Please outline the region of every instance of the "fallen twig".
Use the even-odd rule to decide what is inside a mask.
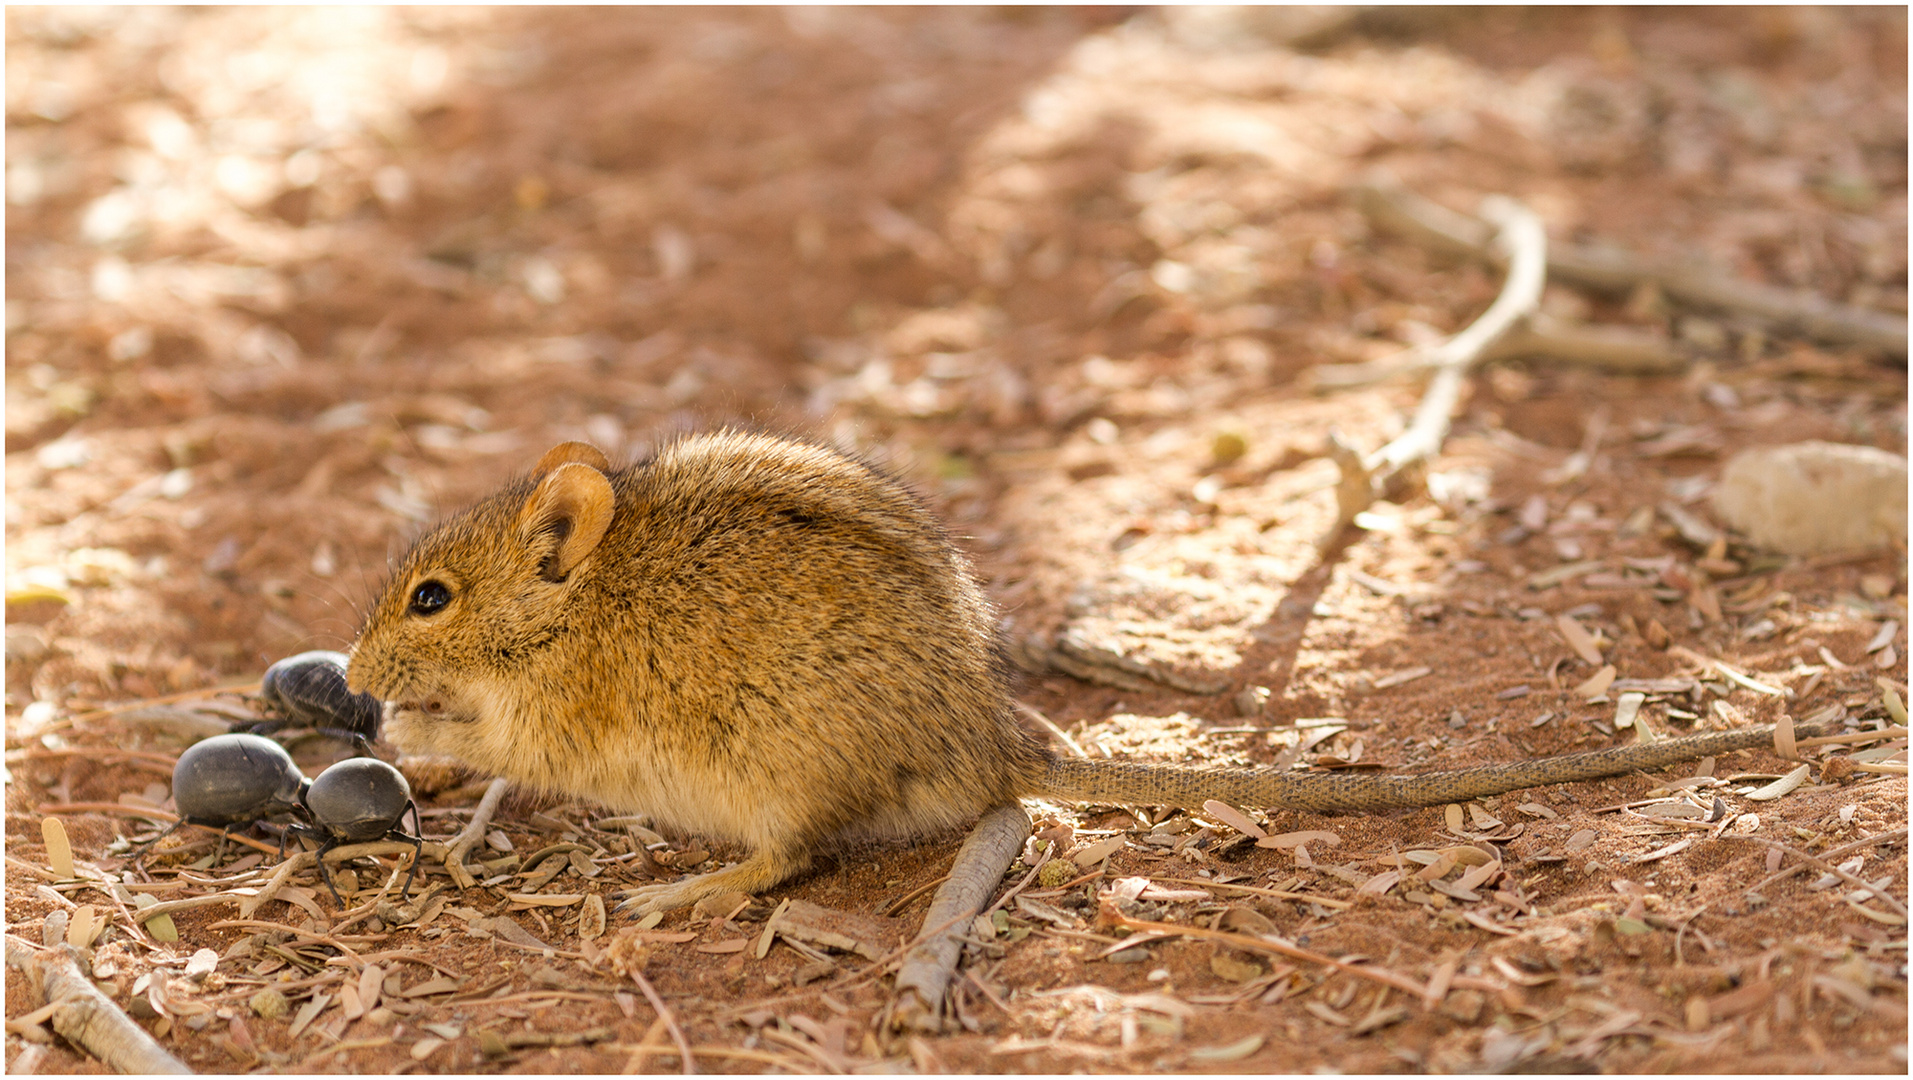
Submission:
[[[1406,432],[1378,450],[1365,455],[1331,430],[1331,453],[1342,473],[1336,489],[1338,509],[1336,522],[1317,544],[1325,551],[1357,516],[1383,494],[1390,482],[1412,465],[1434,458],[1447,434],[1466,373],[1483,358],[1484,353],[1517,323],[1537,308],[1545,278],[1547,243],[1542,222],[1532,211],[1506,196],[1491,196],[1483,201],[1483,213],[1500,227],[1500,242],[1509,250],[1507,279],[1498,298],[1471,326],[1427,351],[1427,361],[1436,371]]]
[[[1586,325],[1567,322],[1536,311],[1510,328],[1504,336],[1482,353],[1481,362],[1528,357],[1565,361],[1620,375],[1661,375],[1681,372],[1690,364],[1662,335],[1630,327]],[[1308,383],[1317,390],[1345,389],[1368,385],[1434,365],[1427,349],[1417,348],[1363,363],[1317,365],[1307,372]]]
[[[1908,837],[1909,831],[1906,827],[1864,838],[1824,852],[1818,857],[1801,855],[1802,861],[1783,869],[1748,887],[1745,891],[1752,892],[1798,873],[1810,866],[1824,868],[1828,866],[1827,860],[1834,859],[1849,852]],[[1736,837],[1743,839],[1754,839],[1781,849],[1786,854],[1801,854],[1782,845],[1756,837]],[[1886,897],[1889,903],[1897,906],[1897,902],[1890,897]],[[1899,910],[1902,915],[1907,914],[1903,905]],[[1866,888],[1872,888],[1864,882],[1857,882]],[[1831,872],[1845,876],[1836,870]]]
[[[447,849],[444,862],[455,883],[462,890],[472,888],[477,881],[463,865],[466,854],[482,838],[511,782],[505,778],[500,777],[492,781],[474,812],[471,820]]]
[[[36,954],[9,941],[7,949],[7,964],[24,971],[50,1004],[59,1006],[51,1014],[51,1024],[58,1034],[120,1073],[186,1075],[193,1071],[163,1048],[98,989],[75,962],[83,955],[70,945],[61,945]]]
[[[683,1074],[691,1075],[696,1073],[693,1053],[676,1019],[641,971],[634,967],[629,974],[646,998],[678,1047],[681,1056]]]
[[[288,925],[247,918],[231,920],[224,920],[210,924],[211,928],[248,928],[280,932],[337,949],[350,961],[362,969],[367,960],[335,936],[300,929]]]
[[[1011,803],[983,815],[953,861],[950,875],[935,896],[922,922],[925,927],[944,925],[909,952],[895,979],[898,998],[894,1022],[921,1030],[934,1030],[941,1025],[941,1008],[962,944],[947,928],[964,926],[980,907],[1030,833],[1029,817],[1019,804]]]
[[[1832,303],[1815,294],[1729,278],[1696,268],[1655,262],[1622,252],[1561,244],[1549,253],[1546,270],[1560,280],[1605,293],[1625,294],[1647,282],[1657,286],[1670,298],[1693,306],[1745,314],[1772,323],[1796,327],[1807,336],[1824,343],[1867,345],[1905,360],[1908,352],[1907,322],[1905,317]],[[1408,191],[1391,180],[1375,178],[1357,190],[1363,212],[1376,225],[1452,255],[1484,260],[1500,267],[1509,260],[1489,245],[1492,230],[1480,220],[1445,209]]]
[[[1404,991],[1417,1000],[1426,1000],[1429,988],[1410,977],[1381,968],[1350,963],[1267,936],[1256,936],[1182,925],[1132,919],[1113,912],[1111,922],[1116,925],[1161,937],[1188,936],[1220,941],[1241,949],[1263,952],[1325,966]],[[1500,985],[1484,979],[1456,975],[1451,986],[1494,991],[1502,989]]]
[[[1722,838],[1760,843],[1800,860],[1804,863],[1871,893],[1904,919],[1910,915],[1906,906],[1882,888],[1871,884],[1818,857],[1761,837],[1728,834]]]

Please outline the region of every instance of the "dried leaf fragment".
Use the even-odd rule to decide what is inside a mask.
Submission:
[[[1246,835],[1259,839],[1266,836],[1266,832],[1245,814],[1233,806],[1214,800],[1207,800],[1203,805],[1204,811],[1217,820]]]
[[[1432,668],[1423,666],[1405,669],[1393,672],[1374,681],[1373,688],[1377,690],[1385,689],[1404,684],[1432,673]]]
[[[1556,617],[1556,624],[1558,632],[1571,649],[1583,660],[1591,666],[1600,667],[1604,662],[1604,658],[1593,637],[1573,616],[1563,614]]]
[[[1576,687],[1574,692],[1586,700],[1591,701],[1603,697],[1618,675],[1618,670],[1613,664],[1604,666],[1586,681]]]
[[[1264,1044],[1264,1035],[1254,1034],[1234,1042],[1218,1046],[1200,1048],[1190,1051],[1190,1059],[1212,1062],[1230,1062],[1242,1060],[1257,1052]]]
[[[1123,848],[1126,839],[1123,835],[1117,834],[1090,845],[1070,856],[1071,861],[1079,867],[1086,870]]]
[[[591,941],[603,935],[606,929],[607,913],[603,899],[600,895],[593,893],[586,898],[580,917],[579,936],[582,940]]]
[[[65,880],[75,878],[75,866],[70,845],[63,823],[57,816],[47,816],[42,823],[43,837],[49,866],[57,879]]]
[[[1799,766],[1780,778],[1746,795],[1748,799],[1755,801],[1769,801],[1777,799],[1798,788],[1807,779],[1811,766],[1804,764]]]

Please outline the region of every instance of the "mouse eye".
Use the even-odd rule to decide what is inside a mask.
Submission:
[[[435,580],[427,580],[417,585],[412,591],[409,603],[409,609],[412,614],[423,616],[430,616],[442,610],[451,600],[451,592],[444,584]]]

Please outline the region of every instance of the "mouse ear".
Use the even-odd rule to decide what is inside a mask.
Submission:
[[[543,455],[531,472],[534,477],[541,477],[568,462],[578,462],[588,465],[601,472],[609,471],[610,466],[606,455],[592,444],[580,441],[569,441],[557,445]]]
[[[616,499],[608,479],[596,468],[584,462],[566,461],[545,473],[518,516],[519,532],[526,545],[551,545],[540,567],[541,576],[552,582],[562,581],[599,544],[612,519]],[[571,444],[559,447],[582,446],[596,454],[587,444]]]

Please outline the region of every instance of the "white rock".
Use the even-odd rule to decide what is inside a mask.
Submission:
[[[1908,466],[1904,458],[1872,447],[1811,441],[1782,446],[1751,449],[1734,456],[1726,465],[1714,494],[1714,507],[1724,522],[1747,536],[1755,546],[1786,554],[1806,555],[1906,543]]]

